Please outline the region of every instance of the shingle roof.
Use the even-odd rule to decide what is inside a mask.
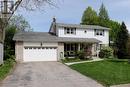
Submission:
[[[48,42],[85,42],[96,43],[100,42],[100,41],[94,38],[74,38],[62,37],[58,37],[47,32],[19,32],[21,33],[16,33],[13,38],[14,41],[33,41]]]
[[[87,25],[75,24],[67,24],[61,23],[57,23],[55,24],[59,27],[73,27],[81,29],[85,29],[83,28],[88,29],[102,29],[109,30],[111,28],[108,28],[96,25]]]

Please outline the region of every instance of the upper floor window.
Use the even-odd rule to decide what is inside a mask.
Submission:
[[[97,36],[104,36],[104,30],[95,29],[94,32],[96,37]]]
[[[64,27],[64,34],[76,34],[76,28]]]

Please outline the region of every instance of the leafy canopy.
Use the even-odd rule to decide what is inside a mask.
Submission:
[[[9,23],[9,27],[12,26],[17,27],[15,28],[19,31],[32,31],[33,30],[30,25],[28,21],[21,15],[15,15],[10,19]]]
[[[100,19],[109,20],[109,18],[108,13],[103,3],[102,4],[99,10],[99,17]]]
[[[18,15],[17,16],[13,16],[13,18],[11,18],[10,22],[9,20],[9,24],[5,31],[5,35],[4,50],[4,60],[8,59],[9,58],[13,55],[15,54],[15,42],[12,40],[14,35],[16,32],[31,31],[32,30],[29,24],[22,15]]]
[[[117,49],[117,54],[118,58],[123,58],[127,57],[127,43],[129,36],[128,31],[124,22],[122,22],[122,24],[117,34],[117,37],[115,42]]]
[[[96,11],[92,9],[93,8],[89,6],[84,12],[82,18],[82,23],[80,24],[89,24],[90,25],[97,24],[98,17]]]

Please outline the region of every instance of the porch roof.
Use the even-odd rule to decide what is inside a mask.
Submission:
[[[93,43],[97,43],[102,42],[94,38],[77,38],[63,37],[59,37],[55,35],[53,35],[47,32],[18,32],[20,33],[16,33],[13,38],[14,41],[28,41],[37,42],[35,41],[42,42],[82,42]]]

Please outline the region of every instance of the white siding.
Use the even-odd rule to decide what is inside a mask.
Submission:
[[[76,35],[72,34],[64,34],[64,28],[59,28],[58,31],[58,36],[61,37],[66,37],[79,38],[95,38],[103,42],[100,44],[108,44],[109,42],[109,31],[107,30],[104,31],[105,35],[106,36],[95,36],[94,31],[94,29],[80,29],[76,29]],[[86,30],[87,32],[88,33],[83,32]]]
[[[108,46],[109,42],[109,34],[108,30],[105,30],[104,32],[104,36],[95,36],[93,37],[103,42],[100,44],[107,44]]]

